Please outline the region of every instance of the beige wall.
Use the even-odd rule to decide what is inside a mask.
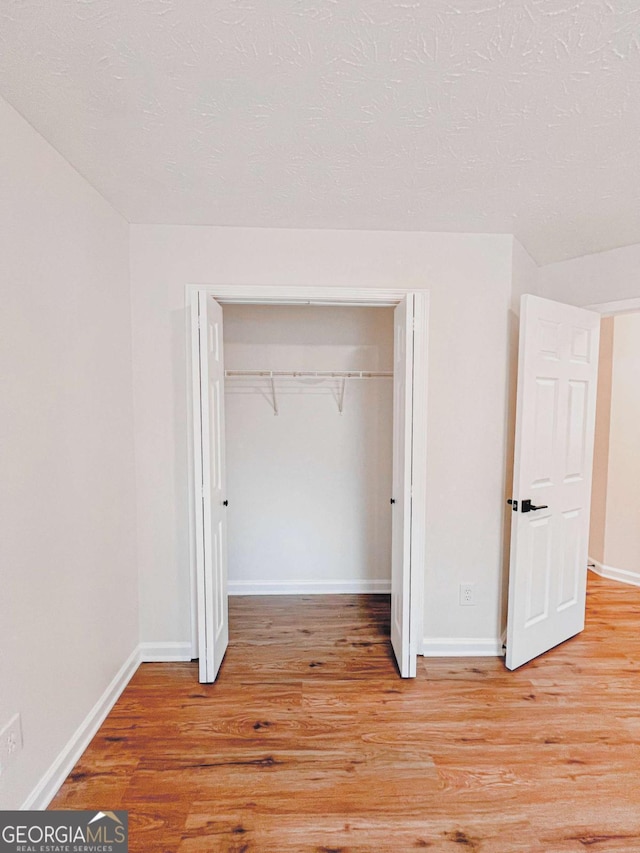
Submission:
[[[135,521],[128,223],[1,98],[2,154],[0,158],[0,286],[3,292],[0,319],[0,519],[0,728],[17,713],[21,713],[24,748],[0,776],[0,809],[15,809],[26,802],[138,644],[137,577],[135,558]]]
[[[603,318],[601,325],[596,417],[593,470],[590,531],[589,550],[589,558],[604,563],[604,555],[609,459],[609,451],[613,355],[614,335],[614,318]]]
[[[469,638],[494,651],[502,630],[503,540],[508,392],[509,317],[514,241],[506,235],[408,233],[153,226],[134,225],[131,229],[131,267],[133,310],[138,532],[142,640],[152,643],[187,643],[191,642],[188,490],[185,284],[238,284],[428,288],[431,292],[429,391],[429,428],[426,587],[424,631],[430,641]],[[459,584],[475,581],[476,607],[459,606]]]
[[[604,564],[640,583],[640,455],[638,451],[638,440],[640,420],[640,313],[616,316],[614,333],[607,499],[604,557]]]
[[[596,431],[596,450],[594,458],[594,474],[589,555],[596,563],[596,570],[611,577],[640,585],[640,492],[637,487],[640,480],[640,456],[637,449],[640,418],[640,313],[631,313],[603,319],[602,328]]]

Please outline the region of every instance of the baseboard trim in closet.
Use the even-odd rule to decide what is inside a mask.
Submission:
[[[428,657],[491,657],[504,655],[503,642],[501,638],[447,638],[425,637],[423,640],[421,654]]]
[[[144,642],[140,644],[140,659],[142,663],[151,662],[178,662],[191,661],[198,654],[194,655],[191,643],[187,642],[177,642]]]
[[[324,594],[389,594],[391,590],[391,580],[350,580],[348,581],[292,582],[265,582],[237,581],[228,583],[228,593],[235,596],[244,595],[291,595]]]
[[[589,557],[589,569],[596,574],[602,577],[636,586],[640,586],[640,574],[633,572],[612,567],[604,564]]]

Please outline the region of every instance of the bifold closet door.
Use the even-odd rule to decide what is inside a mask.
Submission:
[[[202,683],[215,681],[228,644],[227,551],[226,487],[225,470],[223,324],[221,306],[210,296],[203,292],[198,292],[197,310],[192,312],[194,342],[194,358],[198,365],[196,386],[194,390],[194,440],[196,523],[196,566],[198,595],[199,678]]]
[[[416,677],[416,655],[412,651],[410,632],[411,628],[412,474],[413,408],[414,306],[414,295],[408,295],[394,310],[393,445],[392,530],[391,640],[401,677]]]

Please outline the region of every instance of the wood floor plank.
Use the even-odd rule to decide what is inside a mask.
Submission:
[[[54,801],[52,807],[130,809],[130,851],[272,853],[354,853],[421,850],[491,853],[566,853],[640,851],[640,590],[590,576],[586,631],[515,672],[508,672],[500,658],[419,659],[416,680],[400,680],[389,647],[389,604],[387,596],[238,597],[230,601],[231,642],[216,684],[198,685],[196,664],[143,664]]]

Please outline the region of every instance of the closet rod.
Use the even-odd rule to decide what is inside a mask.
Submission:
[[[277,377],[284,377],[295,378],[299,377],[328,378],[359,378],[392,377],[394,372],[368,371],[296,371],[242,370],[225,370],[225,377],[264,377],[268,378]]]

